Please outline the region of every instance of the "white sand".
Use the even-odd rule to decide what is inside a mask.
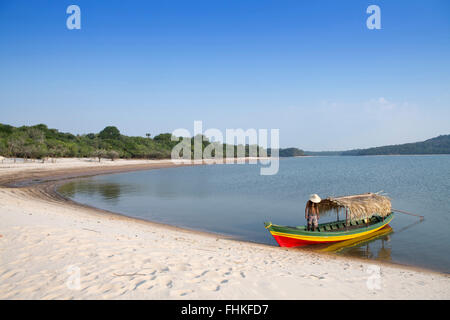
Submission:
[[[257,299],[450,299],[450,279],[448,275],[405,267],[383,264],[374,261],[353,259],[229,240],[210,235],[183,230],[104,213],[99,211],[46,198],[39,188],[0,188],[0,299]],[[18,169],[0,167],[0,175]],[[380,278],[376,277],[376,270],[380,270]],[[58,161],[57,165],[63,165],[63,161]],[[76,273],[80,275],[78,285]]]
[[[11,159],[0,160],[0,177],[4,175],[9,175],[12,173],[35,171],[44,171],[79,168],[114,167],[126,165],[158,164],[165,163],[171,163],[171,160],[129,160],[117,159],[113,161],[106,159],[102,159],[99,163],[98,159],[92,158],[58,158],[53,163],[51,159],[44,162],[40,160],[34,160],[36,161],[29,160],[26,162],[21,161],[16,163]]]

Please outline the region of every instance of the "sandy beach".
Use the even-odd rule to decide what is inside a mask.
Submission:
[[[92,161],[85,159],[58,159],[56,163],[46,162],[13,163],[9,161],[0,164],[0,299],[450,299],[450,275],[412,267],[393,265],[370,260],[363,260],[237,241],[212,234],[191,231],[156,223],[143,221],[80,205],[59,196],[54,192],[55,185],[65,179],[98,174],[150,169],[161,169],[174,166],[170,160],[142,160]],[[22,182],[27,186],[11,187]]]

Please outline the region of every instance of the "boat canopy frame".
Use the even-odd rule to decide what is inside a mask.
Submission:
[[[383,218],[391,214],[392,213],[391,202],[389,197],[375,193],[367,193],[363,194],[335,197],[329,197],[321,201],[318,205],[319,211],[320,213],[334,211],[338,214],[340,210],[345,210],[346,214],[346,221],[350,220],[370,218],[375,215],[381,216]]]

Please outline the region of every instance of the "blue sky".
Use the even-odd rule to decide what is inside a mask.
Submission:
[[[257,128],[279,128],[281,147],[294,146],[309,150],[338,150],[417,141],[450,132],[450,1],[321,1],[247,0],[73,1],[0,1],[0,122],[15,125],[45,123],[50,127],[77,133],[97,132],[107,125],[116,125],[123,134],[144,136],[146,132],[155,134],[181,128],[193,130],[193,120],[202,120],[204,128]],[[66,9],[71,3],[81,7],[81,30],[67,30],[66,25]],[[381,9],[381,30],[366,29],[366,7],[376,3]]]

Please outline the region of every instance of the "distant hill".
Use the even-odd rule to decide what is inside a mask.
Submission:
[[[450,135],[440,135],[440,136],[433,138],[420,142],[384,146],[365,149],[358,149],[346,151],[342,152],[341,155],[398,155],[441,154],[450,154]]]

